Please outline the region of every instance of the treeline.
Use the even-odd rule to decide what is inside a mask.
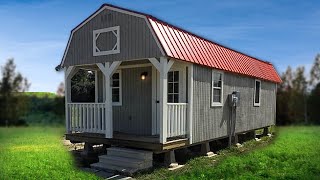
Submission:
[[[277,110],[276,119],[278,125],[299,124],[320,124],[320,53],[316,57],[310,72],[305,72],[305,67],[301,66],[297,67],[294,71],[289,65],[285,72],[281,76],[283,83],[278,86],[277,97]],[[305,74],[309,74],[309,78],[305,78]]]
[[[23,94],[27,102],[27,107],[24,115],[19,118],[24,121],[26,124],[31,125],[60,125],[65,123],[65,100],[63,96],[57,96],[57,95],[53,93],[41,92],[28,92]]]

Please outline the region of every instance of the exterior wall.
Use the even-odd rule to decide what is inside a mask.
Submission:
[[[71,40],[64,64],[64,66],[87,64],[102,63],[108,61],[120,61],[127,60],[144,59],[152,57],[158,57],[163,56],[144,18],[134,16],[106,9],[105,9],[79,29],[75,31]],[[93,56],[93,30],[101,29],[115,26],[120,26],[120,53],[100,56]],[[112,34],[108,36],[101,34],[99,37],[98,42],[112,48],[116,40]]]
[[[131,68],[121,69],[122,77],[122,106],[113,106],[113,125],[114,131],[118,131],[120,132],[141,135],[151,135],[152,129],[152,102],[151,98],[152,88],[152,70],[151,66],[147,67]],[[148,74],[145,80],[141,80],[140,78],[142,72],[147,72]]]
[[[259,128],[275,124],[276,100],[276,84],[265,81],[261,81],[261,102],[260,107],[253,107],[254,85],[255,79],[253,78],[242,76],[235,74],[224,72],[223,97],[223,107],[211,107],[211,85],[212,69],[210,68],[197,65],[194,65],[193,74],[193,129],[192,133],[193,137],[192,143],[223,137],[228,135],[228,129],[229,119],[231,110],[228,104],[227,98],[229,94],[236,90],[240,92],[240,106],[237,108],[235,133],[237,133]]]

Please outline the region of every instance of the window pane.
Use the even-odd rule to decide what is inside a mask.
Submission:
[[[173,82],[173,72],[168,72],[168,82]]]
[[[173,83],[168,83],[168,93],[173,93]]]
[[[173,98],[174,103],[178,103],[179,101],[179,95],[177,94],[172,95],[174,96],[174,100]]]
[[[119,80],[114,80],[112,84],[112,87],[119,87]]]
[[[167,98],[168,103],[173,103],[173,94],[168,94],[168,100]]]
[[[214,89],[213,92],[213,102],[221,102],[221,89]]]
[[[222,79],[222,74],[220,73],[214,73],[214,80],[217,81],[221,81]]]
[[[114,73],[112,77],[112,79],[115,79],[113,80],[119,79],[119,73]]]
[[[255,98],[255,103],[259,103],[260,101],[259,97],[260,99],[260,82],[258,81],[256,81],[256,85]]]
[[[174,93],[179,93],[179,84],[178,83],[174,83]]]
[[[120,97],[119,90],[118,88],[114,88],[113,90],[112,88],[112,102],[119,102],[120,101]]]
[[[214,87],[223,87],[221,86],[222,84],[222,74],[220,73],[214,73]]]
[[[179,82],[179,71],[174,71],[174,82]]]
[[[221,87],[221,81],[214,81],[214,87]]]

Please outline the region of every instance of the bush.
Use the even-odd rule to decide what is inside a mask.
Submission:
[[[0,126],[11,125],[23,126],[30,125],[52,125],[54,124],[59,125],[64,124],[65,114],[64,97],[57,96],[53,93],[35,92],[30,92],[26,93],[15,93],[11,98],[0,96]]]
[[[30,105],[29,110],[27,114],[24,118],[28,124],[33,125],[45,125],[62,124],[64,123],[65,109],[64,101],[64,97],[57,96],[53,93],[34,92],[32,93],[25,93],[25,95],[29,97]]]

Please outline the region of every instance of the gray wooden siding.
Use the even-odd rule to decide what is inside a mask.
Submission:
[[[113,106],[113,115],[114,131],[119,131],[119,132],[136,134],[141,135],[151,135],[152,131],[152,108],[151,104],[152,86],[151,79],[152,81],[152,67],[141,67],[139,68],[129,68],[121,70],[122,76],[122,106]],[[142,72],[148,72],[147,78],[143,82],[140,78]]]
[[[158,57],[163,56],[153,37],[151,32],[146,22],[143,18],[133,16],[106,9],[92,19],[79,29],[75,31],[71,40],[69,49],[66,55],[64,66],[100,63],[108,61],[119,61],[140,59],[144,59],[152,57]],[[93,30],[101,29],[103,28],[114,27],[115,26],[120,26],[120,53],[116,54],[107,55],[101,56],[93,56],[93,39]],[[103,43],[104,42],[109,42],[114,45],[114,36],[110,36],[101,34],[101,37],[99,36],[98,42],[104,39]]]
[[[261,81],[261,103],[260,107],[254,107],[253,104],[254,82],[255,79],[250,77],[240,76],[236,74],[224,72],[223,101],[223,107],[211,107],[211,77],[212,69],[194,64],[194,70],[193,75],[194,81],[193,90],[194,94],[193,101],[193,143],[204,141],[221,137],[228,135],[228,126],[230,110],[227,101],[227,95],[236,90],[240,92],[241,99],[240,100],[240,105],[237,109],[236,124],[236,132],[242,132],[267,126],[274,124],[276,95],[276,84],[269,82]]]

